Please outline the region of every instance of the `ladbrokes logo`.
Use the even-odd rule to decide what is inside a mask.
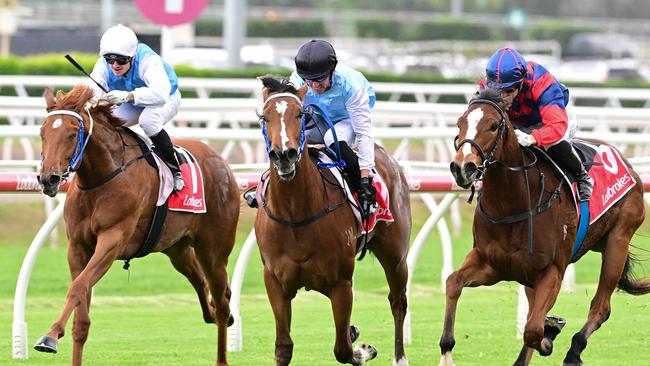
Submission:
[[[187,206],[196,207],[202,207],[203,203],[203,200],[200,198],[195,198],[191,196],[186,196],[183,202],[183,205]]]
[[[41,189],[39,184],[35,176],[29,175],[16,175],[17,184],[16,185],[16,191],[40,191]]]
[[[605,207],[608,202],[614,197],[622,190],[627,187],[628,183],[632,180],[628,173],[627,173],[621,177],[617,178],[617,180],[611,185],[607,187],[605,194],[601,196],[602,200],[602,206]]]

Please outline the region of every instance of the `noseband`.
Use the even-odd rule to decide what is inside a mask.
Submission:
[[[284,93],[277,93],[270,96],[265,100],[262,106],[262,113],[259,117],[259,120],[262,126],[262,132],[265,140],[266,146],[267,154],[270,154],[271,148],[271,143],[268,137],[267,131],[267,127],[268,119],[264,116],[263,112],[265,108],[267,103],[273,99],[282,98],[287,97],[295,99],[301,106],[300,112],[301,122],[301,127],[299,139],[298,154],[298,159],[299,161],[303,150],[306,139],[305,129],[306,120],[304,110],[302,107],[302,102],[299,97],[292,93],[286,92]]]

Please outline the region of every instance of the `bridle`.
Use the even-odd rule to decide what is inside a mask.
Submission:
[[[499,105],[492,101],[487,99],[474,99],[470,101],[469,106],[476,104],[486,104],[492,106],[499,114],[501,118],[498,125],[498,132],[497,137],[492,145],[486,155],[481,146],[476,143],[473,139],[464,139],[457,143],[458,135],[454,138],[454,145],[457,152],[466,142],[477,150],[482,162],[483,163],[476,168],[480,171],[475,180],[479,180],[492,163],[493,156],[496,149],[504,135],[505,127],[505,114],[503,110]]]
[[[79,166],[83,157],[83,154],[91,136],[93,131],[94,122],[88,105],[84,107],[84,109],[89,117],[89,127],[87,136],[84,138],[85,130],[83,117],[79,113],[68,110],[55,110],[51,111],[46,114],[46,119],[52,116],[61,115],[66,115],[74,117],[79,123],[79,132],[77,136],[74,152],[67,169],[62,176],[63,180],[67,179],[70,174],[76,170],[77,166]]]
[[[299,117],[301,118],[301,127],[299,139],[298,144],[298,160],[300,160],[306,139],[305,127],[306,121],[304,108],[302,106],[302,101],[299,97],[292,93],[285,92],[283,93],[277,93],[269,96],[264,102],[261,108],[262,114],[258,113],[259,121],[262,126],[262,133],[264,137],[265,141],[267,154],[270,154],[271,150],[271,145],[270,141],[268,137],[267,130],[268,119],[264,116],[263,112],[268,102],[274,99],[288,97],[296,100],[301,106],[300,111]]]

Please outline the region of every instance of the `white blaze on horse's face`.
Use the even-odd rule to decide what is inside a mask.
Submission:
[[[484,116],[483,112],[481,108],[476,108],[469,113],[467,117],[467,131],[464,139],[470,140],[474,140],[477,130],[477,126],[483,117]],[[462,150],[464,157],[467,157],[471,152],[472,145],[468,144],[464,144]]]
[[[288,107],[288,102],[284,101],[278,101],[275,106],[276,110],[280,115],[281,131],[282,147],[284,151],[288,149],[287,143],[289,142],[288,136],[286,131],[285,114]]]

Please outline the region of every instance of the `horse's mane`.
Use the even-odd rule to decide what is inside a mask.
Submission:
[[[475,95],[472,99],[472,100],[479,99],[483,99],[491,101],[501,106],[503,102],[500,91],[498,89],[490,88],[481,88]]]
[[[76,84],[70,92],[66,93],[60,90],[57,91],[55,101],[54,109],[58,109],[78,111],[94,96],[94,92],[92,88],[85,84]],[[90,109],[93,114],[101,114],[105,116],[107,121],[114,125],[121,125],[124,121],[118,121],[112,114],[113,105],[101,99],[99,102],[94,104]]]
[[[266,88],[271,92],[281,92],[279,93],[289,92],[295,94],[298,92],[295,86],[291,83],[289,79],[278,76],[272,75],[266,75],[257,78],[261,80],[265,88]]]

